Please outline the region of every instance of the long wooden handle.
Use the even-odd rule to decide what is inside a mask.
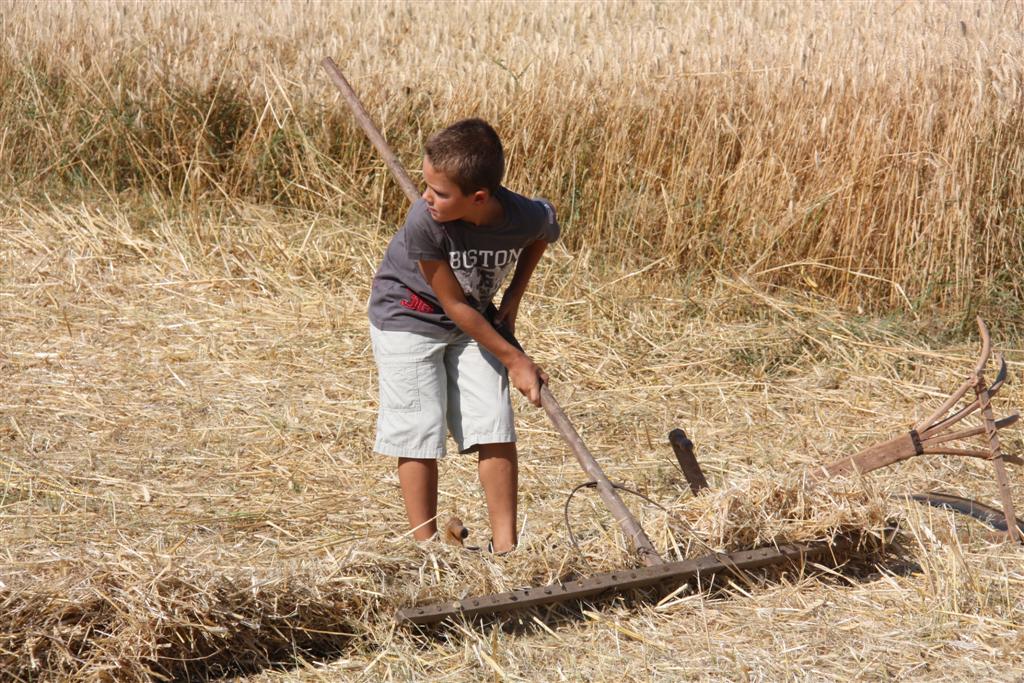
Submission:
[[[359,125],[382,157],[410,202],[413,203],[421,196],[419,191],[378,129],[363,106],[360,100],[333,60],[329,57],[325,57],[321,63],[331,80],[337,87],[348,104]]]
[[[541,387],[541,404],[559,433],[569,446],[584,471],[596,484],[600,496],[626,536],[630,539],[645,565],[650,566],[664,562],[637,520],[625,505],[570,421],[545,384]],[[357,121],[372,143],[382,156],[411,203],[419,198],[419,192],[375,125],[356,94],[331,58],[325,56],[322,65],[349,105]],[[521,351],[522,347],[509,331],[497,325],[496,330]]]
[[[583,441],[572,423],[545,383],[542,383],[540,395],[542,407],[557,430],[570,448],[584,472],[594,481],[599,494],[606,507],[616,520],[625,535],[629,538],[644,564],[648,566],[660,564],[664,562],[639,523],[626,506]],[[499,323],[493,323],[496,310],[492,304],[485,314],[492,322],[496,330],[511,344],[519,350],[525,352],[518,340],[508,329]]]
[[[645,565],[650,566],[660,564],[664,562],[639,523],[623,502],[569,419],[546,385],[541,386],[541,405],[554,425],[568,445],[585,473],[595,482],[599,494],[607,508],[618,523],[623,532],[630,540]]]

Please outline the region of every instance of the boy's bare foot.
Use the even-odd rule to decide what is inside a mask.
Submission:
[[[511,554],[516,548],[516,544],[512,544],[508,547],[504,549],[496,548],[492,539],[488,544],[487,549],[490,553],[497,557],[504,556]]]

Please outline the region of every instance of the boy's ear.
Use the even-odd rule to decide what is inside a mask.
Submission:
[[[473,203],[481,203],[485,202],[488,198],[490,193],[485,189],[477,189],[472,195],[472,199]]]

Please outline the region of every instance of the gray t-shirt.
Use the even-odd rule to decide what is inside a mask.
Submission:
[[[545,200],[532,200],[502,187],[495,194],[505,211],[501,224],[477,226],[462,220],[438,223],[430,216],[423,198],[414,203],[403,226],[392,239],[372,283],[368,312],[371,323],[380,330],[395,330],[437,335],[453,330],[457,327],[445,314],[435,294],[425,280],[418,266],[419,260],[440,260],[449,263],[469,303],[483,313],[524,249],[537,240],[556,241],[560,232],[553,207]]]

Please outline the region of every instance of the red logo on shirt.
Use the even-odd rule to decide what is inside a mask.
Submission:
[[[423,313],[437,313],[434,307],[415,293],[410,291],[410,299],[400,300],[400,305],[408,309]]]

